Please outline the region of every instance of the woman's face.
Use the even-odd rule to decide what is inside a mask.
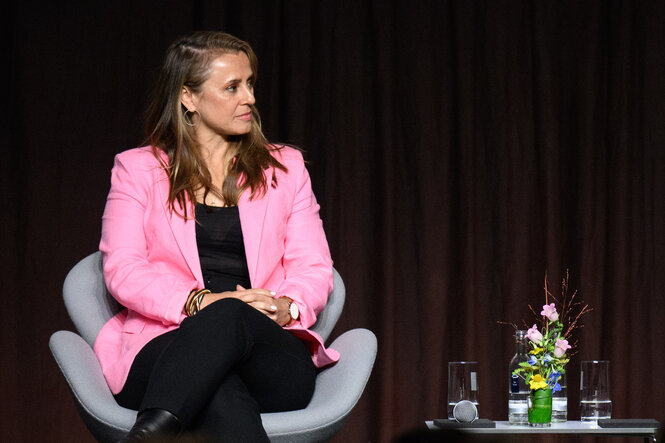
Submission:
[[[250,105],[255,104],[253,78],[253,74],[247,55],[243,52],[225,54],[213,60],[210,66],[211,73],[208,79],[203,84],[199,93],[192,93],[187,89],[183,90],[182,103],[191,111],[198,111],[190,113],[192,120],[196,125],[196,130],[199,141],[209,140],[216,135],[224,137],[245,134],[250,131],[252,118]]]

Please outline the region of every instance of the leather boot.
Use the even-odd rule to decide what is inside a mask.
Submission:
[[[181,425],[179,419],[174,415],[168,411],[161,409],[147,409],[139,414],[135,423],[128,433],[119,443],[125,443],[136,442],[159,436],[177,436],[181,430]]]

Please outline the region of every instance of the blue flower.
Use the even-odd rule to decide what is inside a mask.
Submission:
[[[532,355],[528,361],[528,363],[532,366],[536,364],[537,362],[536,358]]]
[[[545,354],[544,358],[544,362],[546,366],[552,359],[550,355],[549,354]]]
[[[554,371],[556,372],[552,372],[548,378],[548,385],[551,386],[552,392],[556,392],[561,390],[561,386],[558,382],[559,377],[561,376],[561,372],[559,371]]]

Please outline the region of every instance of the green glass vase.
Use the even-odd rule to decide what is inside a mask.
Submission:
[[[548,427],[551,425],[552,407],[552,394],[551,389],[547,388],[542,389],[532,390],[531,389],[528,406],[528,418],[529,426],[536,427]]]

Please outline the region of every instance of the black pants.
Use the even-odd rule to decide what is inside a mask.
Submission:
[[[180,328],[155,338],[142,349],[134,360],[124,387],[115,397],[121,406],[142,411],[153,407],[168,410],[179,418],[184,429],[224,442],[260,442],[268,440],[260,418],[260,412],[276,412],[301,409],[307,406],[313,393],[316,371],[306,347],[302,342],[259,311],[237,299],[222,299],[181,322]]]

